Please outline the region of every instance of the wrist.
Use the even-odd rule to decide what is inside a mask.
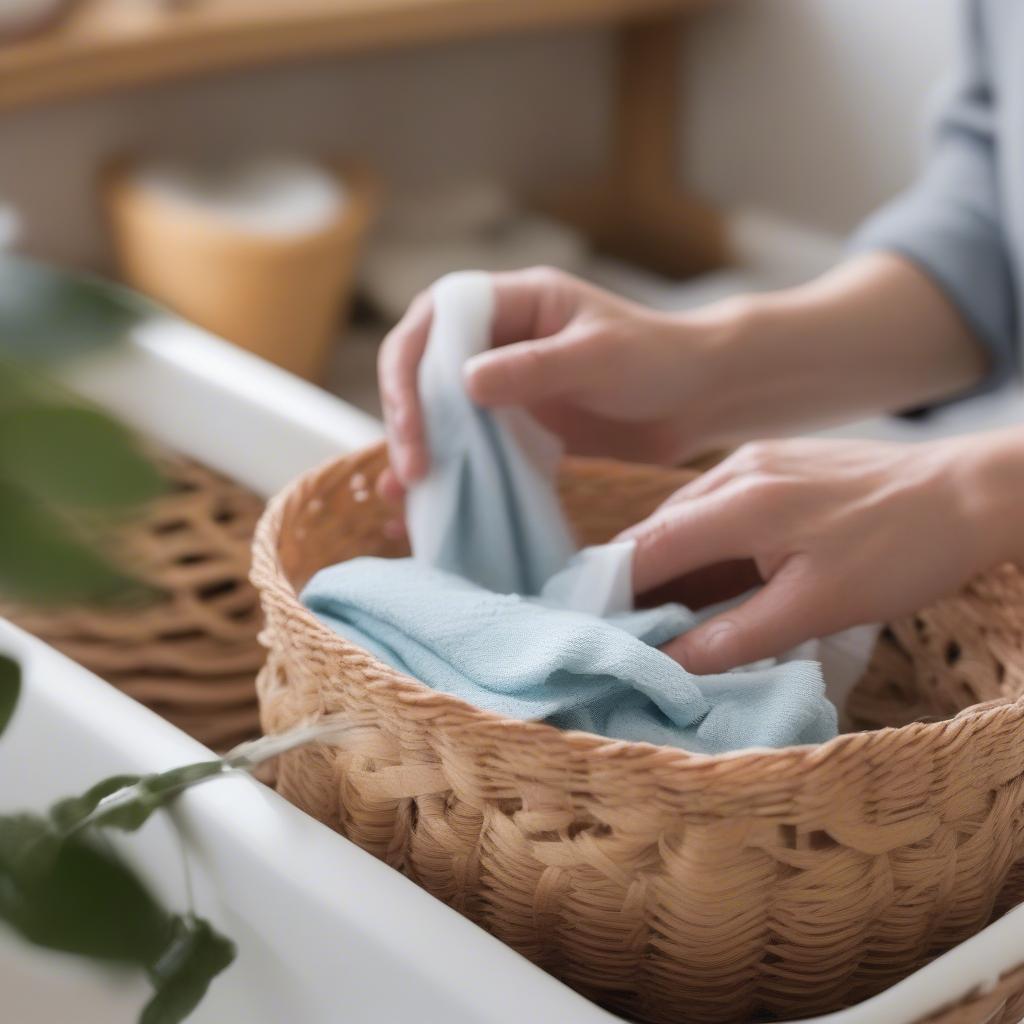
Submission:
[[[964,461],[965,471],[959,484],[963,489],[966,513],[972,529],[980,542],[987,568],[1009,560],[1024,568],[1024,530],[1021,525],[1024,508],[1024,428],[1012,428],[964,439],[967,452]]]
[[[686,399],[676,405],[684,435],[694,446],[691,456],[713,448],[731,446],[763,433],[774,433],[780,419],[787,419],[794,406],[791,401],[776,401],[779,383],[801,376],[790,364],[786,343],[796,331],[794,325],[786,326],[787,318],[776,309],[770,294],[736,296],[668,317],[674,349],[683,348],[686,357],[673,359],[673,393]]]
[[[746,373],[752,357],[756,357],[756,349],[771,347],[770,335],[774,334],[771,295],[745,294],[730,297],[673,317],[682,334],[689,339],[696,338],[700,357],[705,369],[707,384],[729,386]]]

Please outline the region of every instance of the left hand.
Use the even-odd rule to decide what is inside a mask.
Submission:
[[[804,641],[864,623],[890,620],[913,612],[954,591],[978,573],[1000,562],[1022,557],[1021,542],[1015,535],[1024,503],[1024,431],[1014,430],[922,444],[810,439],[750,443],[669,498],[651,517],[621,535],[635,539],[634,588],[639,593],[712,564],[751,558],[767,585],[737,607],[718,615],[664,648],[694,674],[715,673],[778,654]]]

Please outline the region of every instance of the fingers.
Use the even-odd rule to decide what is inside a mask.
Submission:
[[[389,334],[382,345],[378,362],[378,372],[391,464],[397,479],[407,487],[426,473],[429,459],[418,392],[418,368],[427,344],[432,320],[432,298],[427,290],[416,298],[401,321]],[[552,269],[540,267],[526,270],[492,275],[495,303],[491,343],[497,347],[556,334],[571,320],[587,287],[570,276]]]
[[[494,308],[491,343],[494,348],[532,339],[549,337],[564,329],[577,313],[588,286],[565,272],[548,267],[533,267],[528,269],[493,274]]]
[[[550,268],[538,267],[525,270],[494,275],[495,309],[491,350],[470,360],[466,368],[466,383],[470,396],[479,404],[492,406],[499,405],[532,404],[564,393],[572,387],[584,385],[595,373],[593,338],[573,324],[587,295],[587,286],[571,276]]]
[[[404,516],[402,512],[402,503],[405,497],[405,489],[398,477],[390,467],[385,467],[377,477],[375,488],[378,495],[386,502],[394,506],[391,516],[384,521],[382,528],[383,535],[389,539],[400,539],[407,536],[407,528]]]
[[[423,292],[416,298],[401,321],[388,335],[382,344],[378,360],[378,374],[391,466],[398,481],[407,487],[423,476],[427,469],[428,457],[417,382],[418,367],[426,346],[432,319],[432,302],[429,292]]]
[[[773,441],[758,441],[745,444],[723,460],[698,476],[677,491],[666,501],[665,505],[686,501],[705,496],[742,477],[763,476],[770,474],[777,468],[778,457],[775,453],[776,447]]]
[[[585,387],[601,374],[602,366],[591,337],[582,331],[571,328],[555,336],[541,340],[522,341],[476,356],[466,364],[466,386],[471,398],[481,406],[532,405]]]
[[[821,610],[828,605],[798,558],[793,559],[782,567],[767,585],[741,604],[716,616],[665,646],[663,650],[694,674],[715,674],[765,658],[775,657],[805,641],[834,631],[840,627],[828,621]]]
[[[723,492],[690,501],[665,504],[647,519],[619,535],[618,540],[634,539],[633,577],[634,593],[642,593],[703,567],[746,557],[753,553],[753,511],[749,503]]]
[[[383,469],[376,480],[376,490],[379,496],[389,503],[400,503],[404,498],[406,489],[392,468],[388,466]]]

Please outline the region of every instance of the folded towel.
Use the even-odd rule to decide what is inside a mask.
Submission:
[[[760,663],[745,670],[704,677],[693,676],[657,648],[705,618],[677,604],[633,612],[630,578],[633,545],[623,542],[586,549],[577,555],[552,482],[560,450],[556,440],[520,410],[489,412],[473,406],[462,389],[464,361],[488,347],[494,295],[487,275],[467,273],[447,276],[435,285],[432,330],[418,378],[433,466],[426,479],[411,490],[407,510],[413,559],[358,558],[321,571],[307,584],[302,600],[327,625],[379,658],[436,689],[500,714],[631,740],[643,740],[711,754],[752,746],[774,747],[823,741],[836,734],[836,709],[825,697],[821,666],[813,660]]]

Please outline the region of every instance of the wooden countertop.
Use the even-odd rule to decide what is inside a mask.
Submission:
[[[189,0],[165,7],[152,0],[78,0],[68,15],[49,30],[21,41],[0,44],[0,110],[8,109],[187,76],[312,57],[345,54],[512,31],[601,23],[618,23],[707,6],[707,0]]]

